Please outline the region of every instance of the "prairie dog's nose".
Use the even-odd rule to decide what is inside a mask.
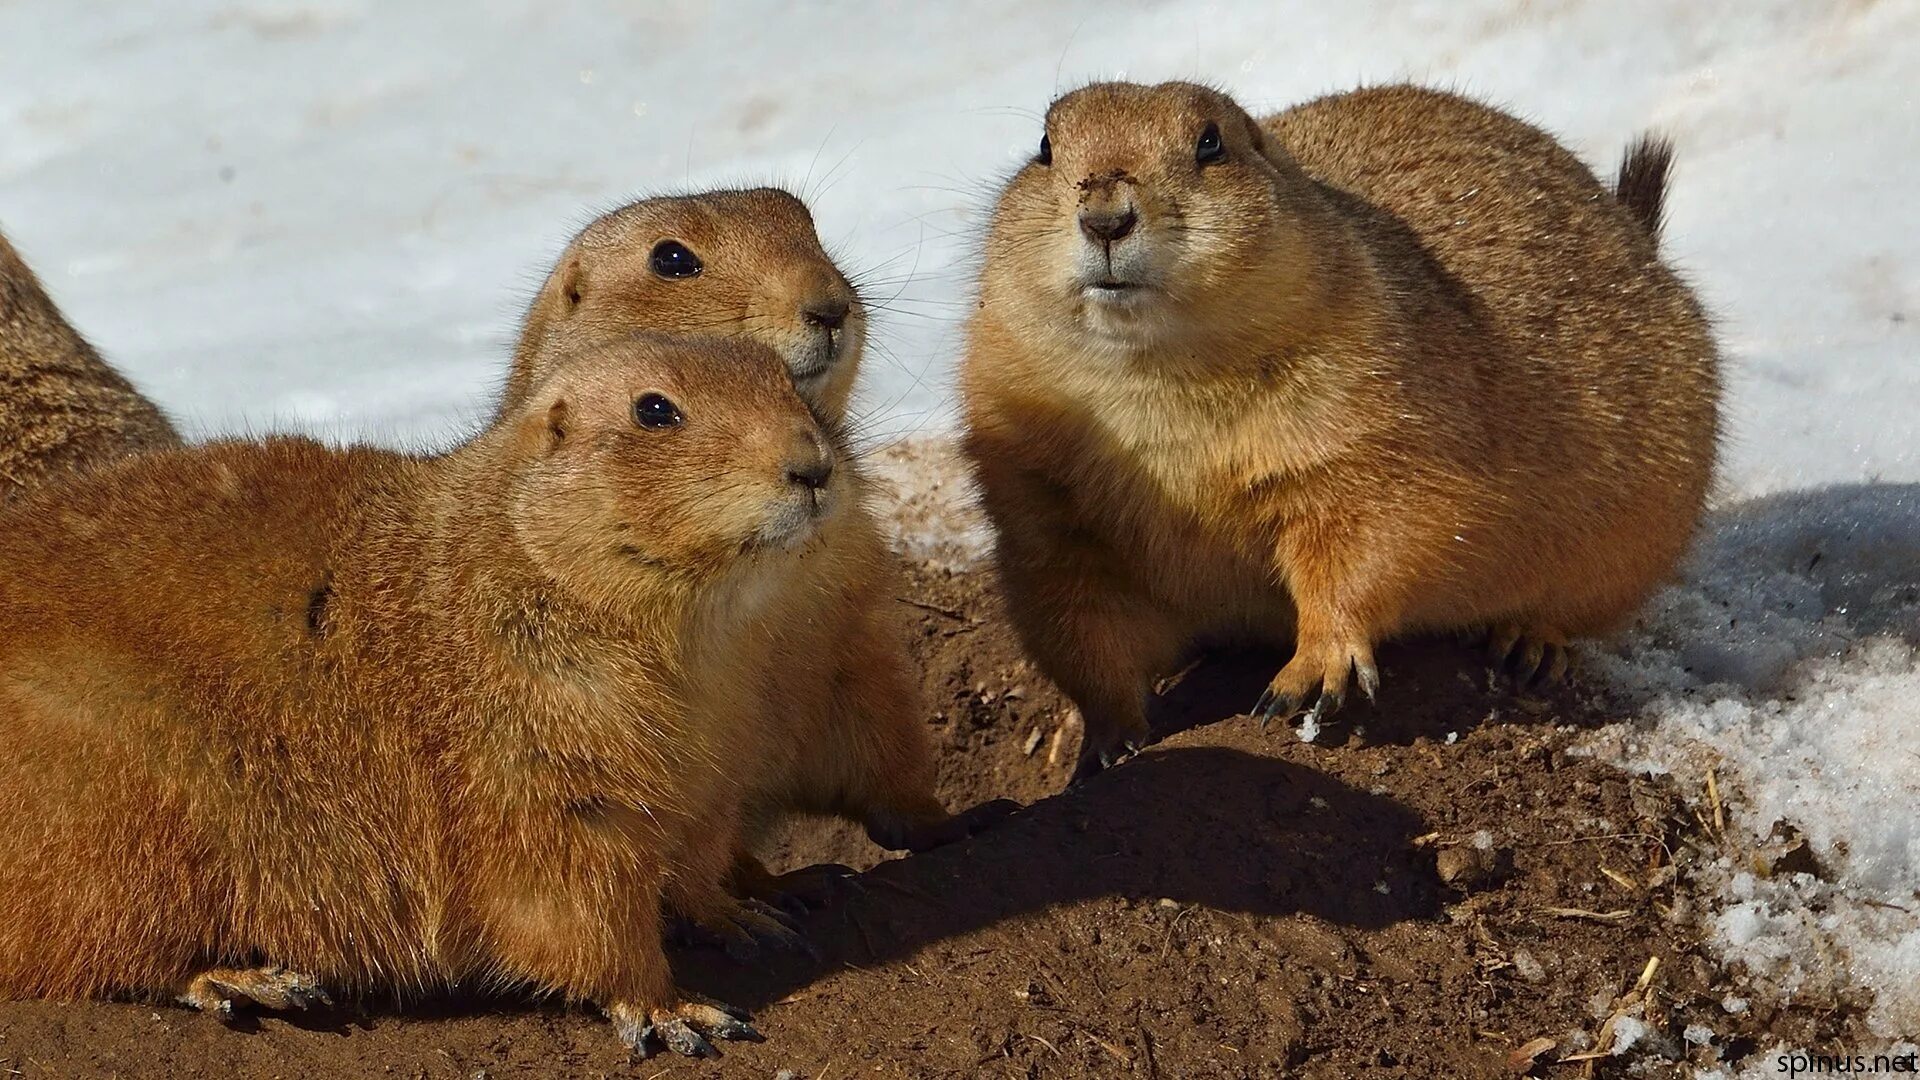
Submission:
[[[845,298],[834,296],[826,296],[811,301],[801,307],[803,320],[810,325],[830,330],[838,330],[842,328],[852,306]]]
[[[834,465],[832,450],[817,436],[809,433],[800,439],[790,456],[786,465],[786,475],[789,482],[816,491],[826,487],[832,476]]]
[[[1081,230],[1088,238],[1096,243],[1108,244],[1122,239],[1132,231],[1138,221],[1134,206],[1129,203],[1120,207],[1100,208],[1087,207],[1079,210],[1078,223]]]

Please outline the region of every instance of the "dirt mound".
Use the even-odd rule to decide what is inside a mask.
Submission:
[[[1379,705],[1353,707],[1312,746],[1278,725],[1264,733],[1244,715],[1279,656],[1213,656],[1162,687],[1154,718],[1165,739],[1140,757],[1060,795],[1076,749],[1072,710],[1022,658],[990,583],[980,574],[915,566],[910,593],[942,757],[944,795],[956,805],[1007,795],[1033,805],[969,843],[907,859],[886,859],[848,827],[798,824],[774,855],[785,868],[829,860],[865,869],[803,922],[822,959],[778,954],[746,967],[699,948],[675,954],[684,983],[755,1011],[765,1044],[728,1044],[721,1060],[630,1062],[603,1022],[581,1012],[509,1002],[432,1003],[399,1011],[377,1005],[245,1020],[237,1030],[169,1005],[0,1003],[0,1068],[9,1076],[656,1076],[846,1076],[1462,1077],[1534,1075],[1688,1075],[1691,1067],[1785,1045],[1863,1045],[1856,1001],[1728,1002],[1751,994],[1700,952],[1687,866],[1718,855],[1713,828],[1673,790],[1568,752],[1582,728],[1612,719],[1604,704],[1573,689],[1535,698],[1491,689],[1474,652],[1446,643],[1386,649]],[[1683,1037],[1690,1024],[1718,1033],[1707,1047]]]

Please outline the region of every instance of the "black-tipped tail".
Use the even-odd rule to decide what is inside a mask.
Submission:
[[[1665,196],[1673,158],[1673,144],[1665,137],[1651,133],[1643,133],[1630,144],[1619,168],[1614,195],[1643,225],[1653,239],[1658,240],[1662,229]]]

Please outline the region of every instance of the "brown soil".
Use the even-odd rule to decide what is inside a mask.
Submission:
[[[1168,737],[1136,759],[1060,795],[1075,750],[1071,709],[1023,660],[985,575],[915,565],[910,594],[951,804],[1009,795],[1032,806],[971,841],[922,856],[886,860],[852,830],[827,823],[797,825],[775,856],[784,867],[831,860],[868,869],[803,922],[822,959],[776,954],[748,967],[692,947],[674,957],[685,984],[752,1010],[767,1042],[725,1045],[719,1061],[630,1060],[605,1023],[583,1011],[505,1001],[378,1005],[247,1019],[233,1027],[169,1005],[0,1003],[0,1076],[460,1077],[577,1076],[849,1076],[1466,1077],[1516,1075],[1509,1056],[1538,1037],[1557,1041],[1534,1058],[1534,1076],[1687,1075],[1717,1052],[1735,1060],[1775,1046],[1862,1045],[1857,1002],[1766,1002],[1702,953],[1686,866],[1719,855],[1709,819],[1669,788],[1567,752],[1584,728],[1612,719],[1604,703],[1573,689],[1534,698],[1492,689],[1475,653],[1445,642],[1385,650],[1381,701],[1352,707],[1314,746],[1279,726],[1264,732],[1242,715],[1281,657],[1213,656],[1163,690],[1155,724]],[[1608,1015],[1624,1009],[1652,1024],[1630,1057],[1558,1063],[1603,1039]],[[1694,1022],[1718,1032],[1712,1051],[1686,1045],[1680,1032]],[[1721,1009],[1728,994],[1754,998],[1742,1016]],[[1636,989],[1652,958],[1660,961],[1645,991]]]

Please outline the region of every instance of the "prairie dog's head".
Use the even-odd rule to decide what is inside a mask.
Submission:
[[[584,592],[671,580],[690,583],[712,581],[742,566],[800,552],[847,498],[842,449],[795,392],[781,359],[765,346],[742,339],[686,338],[634,334],[556,358],[548,373],[502,421],[512,453],[511,518],[522,543],[536,564],[563,584]]]
[[[1013,176],[1000,198],[987,244],[982,300],[1030,329],[1084,336],[1090,341],[1139,349],[1172,340],[1188,341],[1243,316],[1249,302],[1269,311],[1302,269],[1300,222],[1292,210],[1305,179],[1287,158],[1277,161],[1259,124],[1227,95],[1204,86],[1175,82],[1153,86],[1103,82],[1067,94],[1050,105],[1036,155]]]
[[[843,419],[864,342],[865,314],[856,291],[821,246],[810,211],[797,197],[778,189],[764,188],[645,199],[609,213],[592,222],[568,245],[533,302],[525,320],[503,404],[506,409],[545,375],[555,356],[639,330],[748,337],[779,354],[797,390],[831,423]]]

